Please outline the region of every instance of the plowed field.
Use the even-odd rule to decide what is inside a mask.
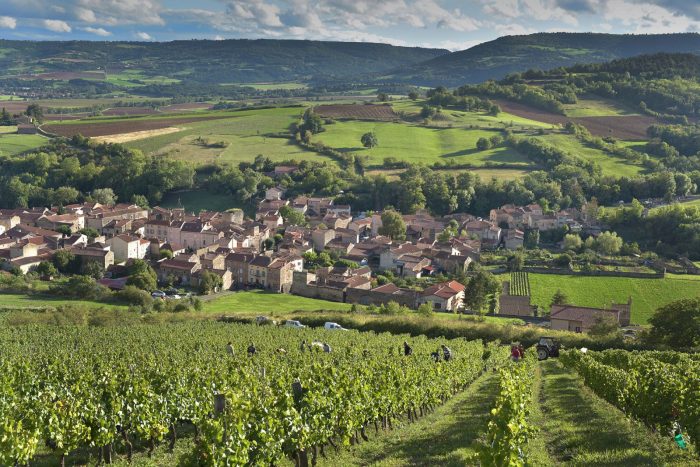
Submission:
[[[62,136],[71,136],[77,134],[88,137],[123,134],[128,133],[161,129],[180,125],[192,122],[197,122],[218,119],[222,117],[204,117],[194,118],[183,117],[181,118],[147,119],[139,120],[121,120],[113,122],[103,122],[60,125],[54,124],[49,124],[42,127],[44,131]]]

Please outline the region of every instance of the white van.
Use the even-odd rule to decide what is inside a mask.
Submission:
[[[294,320],[288,320],[285,322],[285,326],[289,327],[298,328],[305,328],[306,326],[302,324],[298,321]]]
[[[326,322],[324,326],[325,329],[328,330],[339,330],[346,331],[348,330],[344,328],[338,324],[333,322]]]

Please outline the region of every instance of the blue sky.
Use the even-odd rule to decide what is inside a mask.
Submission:
[[[557,31],[583,31],[625,33],[700,32],[700,0],[411,0],[50,0],[0,0],[0,38],[42,40],[118,40],[167,41],[179,39],[276,38],[384,42],[399,45],[436,47],[459,50],[505,35]]]

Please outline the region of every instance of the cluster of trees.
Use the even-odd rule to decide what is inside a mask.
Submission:
[[[79,136],[68,139],[56,139],[34,152],[20,156],[8,156],[0,159],[0,208],[12,208],[36,206],[62,205],[88,199],[91,193],[104,194],[104,189],[111,189],[117,199],[146,205],[159,202],[164,194],[172,190],[193,187],[195,171],[191,164],[164,158],[148,158],[138,151],[130,150],[120,145],[108,144],[95,144]]]
[[[474,95],[460,94],[457,92],[453,92],[442,86],[427,91],[426,95],[428,104],[434,107],[448,107],[466,111],[485,111],[492,115],[497,116],[501,111],[500,107],[489,99]]]
[[[519,102],[537,108],[559,114],[565,114],[563,103],[577,103],[576,96],[571,90],[564,91],[564,87],[542,87],[532,86],[522,83],[514,84],[498,83],[494,81],[487,81],[477,85],[465,85],[458,88],[454,93],[458,96],[484,96],[502,98]]]
[[[622,233],[627,239],[635,241],[644,247],[653,248],[660,254],[672,256],[681,255],[694,259],[700,259],[700,208],[678,204],[651,210],[645,217],[643,206],[636,200],[629,206],[603,209],[600,215],[601,220],[614,229]]]

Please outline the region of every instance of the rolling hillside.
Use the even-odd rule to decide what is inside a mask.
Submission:
[[[493,41],[480,44],[467,50],[439,56],[422,63],[404,67],[383,78],[387,80],[434,86],[438,85],[455,86],[467,83],[476,83],[491,79],[500,79],[509,73],[522,71],[535,68],[544,70],[581,63],[598,63],[643,54],[666,52],[700,53],[700,35],[695,33],[650,35],[627,35],[580,33],[538,33],[530,35],[501,37]]]
[[[398,47],[386,44],[282,40],[193,40],[162,43],[152,42],[101,42],[85,41],[45,42],[0,40],[0,77],[52,73],[45,78],[56,78],[55,73],[82,73],[74,78],[95,79],[103,78],[103,70],[107,69],[108,75],[126,80],[131,79],[146,81],[153,77],[166,77],[176,82],[183,81],[203,84],[302,81],[317,79],[359,77],[425,61],[447,53],[447,50],[412,47]]]

